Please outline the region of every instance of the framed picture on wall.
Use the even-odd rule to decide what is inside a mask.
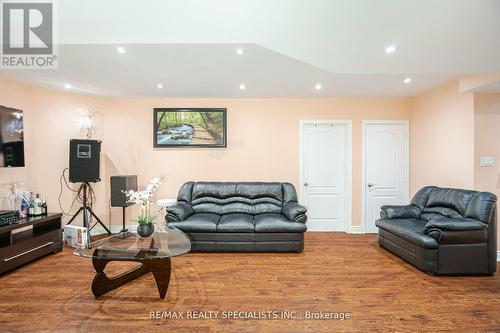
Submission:
[[[168,147],[190,147],[223,148],[227,147],[227,110],[224,108],[154,108],[153,112],[154,124],[154,134],[153,140],[155,148]]]

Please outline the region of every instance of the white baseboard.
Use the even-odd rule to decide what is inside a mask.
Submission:
[[[364,234],[365,232],[363,227],[361,226],[351,226],[349,231],[348,232],[348,233],[353,234]]]
[[[497,262],[500,262],[500,251],[497,251]]]

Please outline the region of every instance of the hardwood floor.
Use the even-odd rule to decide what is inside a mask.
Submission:
[[[435,331],[470,332],[483,331],[500,332],[500,275],[481,277],[434,277],[423,273],[378,247],[375,235],[353,235],[337,233],[306,233],[305,253],[299,254],[234,254],[228,253],[190,254],[172,259],[172,276],[166,299],[160,300],[153,276],[149,274],[97,299],[93,297],[90,287],[94,273],[90,260],[73,256],[67,247],[62,253],[46,257],[0,277],[0,332],[163,332],[167,331],[202,332],[228,331],[233,332],[318,332]],[[261,312],[266,311],[294,311],[296,316],[304,316],[306,311],[349,312],[351,317],[345,320],[270,319],[221,319],[223,311]],[[218,319],[186,319],[187,311],[220,311]],[[185,318],[150,319],[150,311],[181,312]],[[122,270],[128,263],[116,263],[112,271]]]

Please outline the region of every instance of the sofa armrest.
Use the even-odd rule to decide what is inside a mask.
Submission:
[[[303,206],[295,202],[288,202],[282,209],[282,214],[288,219],[293,222],[297,222],[306,223],[307,219],[307,214],[306,216],[307,209]]]
[[[176,222],[183,221],[194,213],[193,208],[187,203],[183,202],[179,202],[175,205],[167,208],[167,213],[166,218],[168,222]]]
[[[393,205],[386,205],[381,207],[381,211],[380,216],[384,219],[390,219],[411,218],[418,219],[420,216],[420,210],[417,206],[413,205],[401,205],[397,206]]]
[[[425,226],[424,233],[437,240],[441,244],[464,244],[481,243],[487,241],[487,225],[477,220],[468,218],[450,218],[447,217],[436,220],[430,220]]]

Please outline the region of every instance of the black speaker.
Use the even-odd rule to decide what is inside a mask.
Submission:
[[[70,139],[69,180],[71,182],[100,182],[100,159],[101,141],[97,140],[90,140]]]
[[[127,199],[123,191],[137,190],[137,175],[127,175],[123,176],[110,176],[111,188],[111,207],[127,207],[133,204],[127,202]]]

